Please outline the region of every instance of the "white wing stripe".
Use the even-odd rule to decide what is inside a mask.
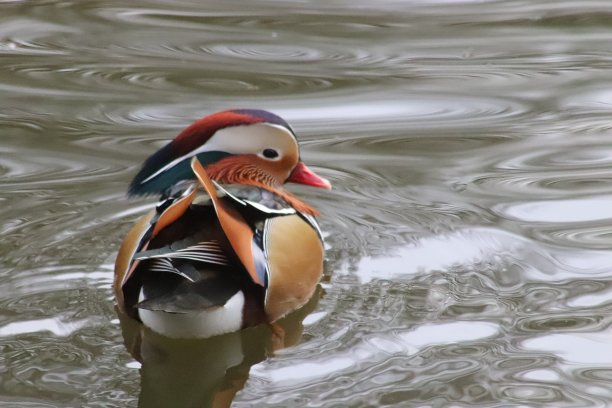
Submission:
[[[196,252],[192,253],[170,253],[159,255],[150,256],[148,259],[160,259],[167,258],[188,259],[196,261],[208,262],[222,264],[228,264],[227,258],[223,256],[217,256],[205,254]]]
[[[171,252],[152,254],[143,254],[140,256],[136,256],[135,259],[152,259],[160,262],[160,263],[152,265],[152,269],[171,271],[175,270],[169,259],[175,258],[178,259],[186,259],[201,262],[205,262],[223,265],[228,265],[229,262],[221,247],[217,241],[206,241],[184,248]]]

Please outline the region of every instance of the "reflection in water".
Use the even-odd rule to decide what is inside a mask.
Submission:
[[[249,376],[250,367],[283,348],[293,346],[299,342],[302,335],[302,321],[315,308],[321,293],[320,286],[311,299],[305,306],[271,326],[260,326],[206,339],[172,339],[157,334],[117,309],[125,345],[130,354],[140,363],[141,388],[138,406],[142,408],[181,408],[202,407],[222,408],[230,406],[236,393],[242,389]]]

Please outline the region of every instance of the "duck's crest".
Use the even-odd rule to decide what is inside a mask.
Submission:
[[[236,109],[216,113],[200,119],[192,124],[180,133],[176,138],[149,157],[131,183],[128,192],[129,196],[156,194],[163,194],[169,187],[182,180],[195,178],[190,167],[190,158],[197,154],[199,160],[205,166],[220,160],[231,154],[227,152],[217,151],[206,151],[198,153],[198,149],[202,146],[218,131],[227,127],[242,126],[258,123],[270,123],[285,127],[293,133],[288,123],[278,116],[267,111],[255,109]]]

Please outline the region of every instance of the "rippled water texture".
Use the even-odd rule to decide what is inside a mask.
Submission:
[[[376,1],[372,0],[311,2],[69,1],[0,1],[0,405],[10,407],[137,407],[204,406],[210,397],[221,407],[234,397],[234,407],[509,406],[612,406],[612,249],[612,3],[606,0],[572,1]],[[127,201],[124,191],[143,159],[198,116],[234,106],[270,109],[290,121],[303,142],[302,158],[335,185],[333,192],[293,189],[319,209],[329,252],[321,297],[287,322],[283,339],[262,328],[208,342],[169,343],[118,319],[111,291],[112,265],[119,243],[132,222],[152,204],[148,199]]]

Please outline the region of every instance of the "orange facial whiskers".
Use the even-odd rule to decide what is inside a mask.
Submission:
[[[289,192],[284,189],[283,184],[284,179],[282,174],[279,174],[274,167],[275,162],[269,163],[265,162],[256,155],[244,155],[240,156],[231,156],[204,167],[211,178],[221,184],[236,184],[249,185],[263,188],[276,194],[282,198],[295,209],[300,212],[314,216],[319,215],[318,211],[302,201]]]

